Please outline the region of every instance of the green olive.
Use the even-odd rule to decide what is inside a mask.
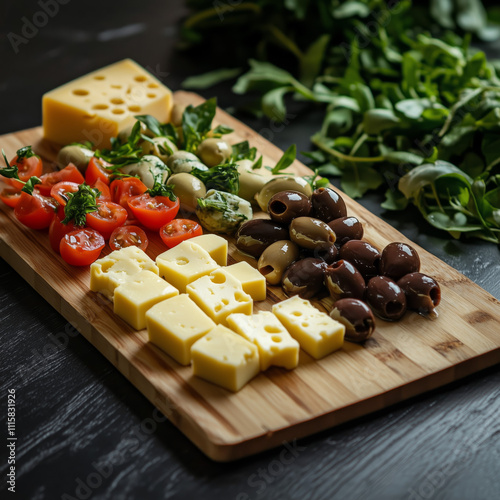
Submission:
[[[171,140],[166,137],[155,137],[150,140],[145,140],[141,145],[143,153],[146,155],[153,155],[159,157],[164,163],[171,155],[177,151],[177,147]]]
[[[139,176],[140,180],[150,189],[153,187],[156,176],[161,174],[161,181],[165,182],[170,174],[169,168],[157,157],[153,155],[145,155],[136,163],[127,165],[121,168],[121,171],[126,174]]]
[[[303,177],[281,176],[278,177],[275,177],[268,181],[261,190],[255,197],[256,200],[262,210],[267,211],[268,204],[273,195],[282,191],[296,191],[302,193],[308,197],[311,197],[312,193],[312,189],[309,183]]]
[[[300,246],[307,249],[313,250],[326,249],[335,243],[336,235],[334,231],[323,221],[311,217],[303,216],[292,220],[289,228],[290,234],[290,239]]]
[[[185,104],[174,103],[171,113],[170,122],[176,127],[180,127],[182,124],[182,116],[187,105]]]
[[[265,249],[258,260],[257,268],[261,274],[265,276],[267,282],[271,285],[275,285],[279,284],[286,269],[299,258],[299,248],[294,242],[287,240],[281,240],[271,244]]]
[[[198,147],[197,154],[203,163],[210,167],[218,165],[228,160],[232,154],[232,148],[225,140],[218,138],[209,138],[202,141]]]
[[[84,147],[76,145],[70,145],[62,148],[59,152],[57,158],[57,164],[60,169],[65,168],[69,163],[73,163],[77,167],[80,172],[84,173],[90,160],[94,156],[94,152]]]
[[[239,190],[238,195],[248,201],[254,201],[255,196],[269,180],[269,176],[265,176],[252,170],[253,161],[247,160],[240,160],[237,162],[239,175]]]
[[[173,191],[179,200],[183,209],[190,212],[195,212],[198,198],[204,198],[206,194],[206,188],[202,181],[190,174],[185,172],[181,172],[173,175],[167,180],[167,185],[174,185]]]
[[[208,170],[207,166],[200,162],[199,158],[195,155],[186,151],[180,150],[182,151],[177,151],[169,157],[166,163],[173,173],[179,173],[184,172],[189,173],[195,168],[202,170]]]

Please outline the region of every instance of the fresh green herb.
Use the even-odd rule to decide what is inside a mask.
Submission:
[[[223,135],[229,134],[235,131],[231,128],[225,125],[217,125],[212,131],[211,136],[217,138],[221,137]]]
[[[23,188],[20,190],[32,196],[35,185],[40,184],[42,183],[41,179],[36,176],[31,176],[24,184]]]
[[[41,179],[36,176],[31,176],[26,183],[19,178],[17,165],[10,166],[9,162],[3,149],[2,150],[2,154],[4,161],[7,166],[0,169],[0,175],[7,178],[15,179],[24,185],[21,191],[25,192],[30,195],[33,195],[34,186],[41,183]],[[18,159],[23,157],[28,158],[32,156],[36,156],[31,150],[31,146],[28,146],[17,151]],[[20,156],[20,151],[22,156]]]
[[[92,150],[94,146],[92,142],[90,141],[84,141],[80,142],[74,142],[67,145],[68,146],[76,146],[87,149]]]
[[[231,158],[233,161],[237,161],[245,159],[251,160],[251,161],[255,160],[256,155],[257,151],[255,147],[250,147],[249,143],[248,141],[245,141],[232,145],[232,154]]]
[[[269,167],[265,167],[274,175],[283,173],[282,171],[289,167],[292,164],[296,157],[296,146],[297,145],[293,144],[285,151],[280,159],[273,168]]]
[[[99,190],[91,187],[84,183],[79,185],[78,191],[71,193],[66,193],[68,200],[64,210],[65,217],[62,222],[63,224],[67,224],[72,221],[78,226],[84,226],[86,223],[86,214],[98,211],[97,198],[100,194]]]
[[[17,161],[18,163],[25,159],[27,159],[37,155],[32,151],[32,146],[26,146],[24,147],[19,149],[16,153],[17,157]]]
[[[202,181],[205,185],[207,189],[214,189],[218,191],[224,191],[233,194],[238,194],[239,190],[239,174],[237,166],[234,162],[229,161],[229,162],[212,167],[207,170],[202,170],[195,168],[191,171],[191,175],[193,175]]]
[[[243,70],[240,68],[223,68],[217,70],[211,71],[201,75],[185,79],[182,83],[182,88],[193,89],[206,89],[224,81],[232,79],[239,75]]]
[[[251,170],[256,170],[262,168],[263,161],[263,157],[261,155],[258,160],[254,162],[254,163],[251,168],[253,169]]]
[[[19,180],[20,180],[18,174],[18,169],[17,165],[15,165],[11,166],[7,158],[4,150],[2,148],[2,154],[4,161],[7,166],[3,168],[0,169],[0,175],[7,178],[13,178]]]
[[[178,141],[178,135],[176,130],[174,126],[170,123],[163,124],[154,117],[150,115],[138,115],[134,117],[142,123],[153,133],[155,137],[166,137],[171,140],[176,145]],[[142,135],[142,139],[146,139],[147,136]]]
[[[199,144],[206,138],[211,129],[212,122],[215,116],[216,108],[216,98],[212,98],[207,100],[203,103],[196,107],[190,105],[186,107],[182,117],[183,145],[182,149],[190,152],[195,153]]]
[[[169,197],[170,201],[175,202],[177,198],[173,190],[174,185],[167,185],[162,182],[162,174],[158,174],[154,176],[154,182],[153,187],[147,190],[146,193],[153,197],[160,196],[165,197]]]

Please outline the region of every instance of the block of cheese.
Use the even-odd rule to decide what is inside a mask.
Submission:
[[[220,269],[222,271],[230,274],[234,277],[242,284],[243,290],[251,296],[254,301],[261,301],[266,299],[266,294],[267,290],[266,285],[266,279],[260,272],[245,261],[242,261]]]
[[[134,246],[120,249],[112,252],[107,256],[97,260],[90,266],[90,290],[105,295],[108,299],[113,300],[114,291],[116,287],[125,282],[130,280],[130,277],[144,270],[148,270],[158,275],[159,271],[155,263],[149,258],[145,252]]]
[[[158,303],[148,310],[146,314],[146,323],[150,342],[154,344],[172,357],[180,364],[187,365],[191,363],[191,347],[193,343],[213,329],[216,325],[185,293]]]
[[[265,370],[272,365],[292,369],[298,365],[299,353],[299,344],[296,340],[292,338],[288,332],[273,313],[268,311],[262,311],[256,314],[248,315],[238,313],[230,315],[227,319],[227,323],[231,329],[249,341],[256,345],[259,351],[260,364],[261,370]]]
[[[272,311],[289,332],[299,343],[302,349],[314,358],[319,359],[342,347],[345,333],[345,326],[333,319],[327,314],[318,310],[307,300],[301,299],[299,296],[295,296],[272,306]]]
[[[219,267],[215,261],[210,257],[209,253],[200,246],[187,240],[159,255],[156,259],[160,274],[170,283],[176,287],[181,293],[185,293],[187,285],[201,277],[210,273]]]
[[[151,114],[161,122],[169,121],[172,104],[172,92],[156,78],[130,59],[126,59],[81,77],[44,94],[42,101],[43,131],[45,138],[63,145],[80,141],[91,141],[98,148],[110,147],[110,138],[117,136],[118,132],[135,122],[134,115]]]
[[[138,273],[130,277],[130,281],[123,283],[116,288],[114,292],[114,312],[136,329],[139,330],[146,328],[146,312],[154,305],[164,300],[179,294],[178,290],[153,272],[146,270]]]
[[[250,296],[244,292],[240,282],[235,278],[230,275],[225,273],[218,269],[214,271],[208,276],[204,276],[194,281],[186,287],[186,290],[192,300],[198,304],[200,308],[216,322],[226,324],[226,319],[229,314],[237,313],[252,314],[253,306],[253,302]]]
[[[257,347],[240,336],[222,325],[218,325],[206,335],[194,343],[191,350],[193,373],[198,376],[234,392],[238,391],[250,380],[259,373],[259,356]]]
[[[214,234],[202,234],[204,235],[197,236],[190,239],[190,241],[199,245],[209,253],[212,258],[216,261],[219,266],[227,266],[228,243],[226,239],[218,235]]]

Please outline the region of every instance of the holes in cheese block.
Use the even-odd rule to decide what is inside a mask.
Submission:
[[[149,85],[148,83],[148,88],[158,88],[159,86],[158,84],[154,83],[150,83]]]
[[[135,112],[139,112],[141,111],[141,107],[137,105],[130,105],[132,106],[128,106],[128,110],[135,113]]]
[[[281,332],[280,328],[275,326],[269,325],[265,325],[264,330],[268,333],[272,334],[273,333],[281,333]]]
[[[282,341],[282,338],[279,336],[275,335],[274,334],[271,338],[272,341],[278,343]]]
[[[105,273],[116,263],[113,261],[106,261],[108,262],[103,262],[101,265],[101,270],[104,274]]]
[[[98,75],[94,76],[94,79],[97,80],[104,80],[105,78],[105,76],[103,75]]]
[[[134,77],[134,80],[138,82],[145,82],[147,79],[148,78],[142,75],[139,75]]]
[[[188,259],[185,257],[177,257],[175,261],[177,265],[181,265],[179,266],[185,265],[189,263],[189,259]]]
[[[216,273],[210,276],[211,281],[215,284],[222,284],[226,282],[226,277],[224,274],[220,273]]]
[[[116,89],[121,89],[122,87],[122,85],[111,85],[111,88]]]
[[[238,302],[248,302],[249,300],[249,299],[248,295],[241,291],[236,291],[234,295],[235,300]]]
[[[305,322],[303,322],[302,325],[302,327],[306,328],[309,327],[309,323]]]
[[[112,110],[112,113],[117,115],[124,114],[125,112],[124,110],[119,108],[116,108]]]
[[[97,104],[93,106],[92,109],[97,110],[105,110],[109,108],[110,107],[106,104]]]
[[[120,104],[124,104],[124,100],[120,98],[113,98],[109,101],[113,104],[120,105]]]
[[[152,93],[148,93],[147,96],[149,98],[156,98],[156,94]]]
[[[89,93],[89,91],[82,89],[76,89],[72,91],[73,94],[77,96],[87,96]]]
[[[223,355],[223,360],[226,361],[228,360],[228,357],[225,355]]]
[[[218,303],[219,304],[216,304],[214,308],[214,312],[218,313],[219,312],[220,312],[222,308],[222,304]]]
[[[302,316],[302,312],[298,311],[294,311],[292,314],[292,315],[297,316],[297,317]]]
[[[229,306],[229,300],[225,298],[224,297],[221,301],[223,305],[227,306],[228,304]]]

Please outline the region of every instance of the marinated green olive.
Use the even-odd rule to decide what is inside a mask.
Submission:
[[[327,248],[335,243],[336,235],[328,225],[322,221],[309,217],[298,217],[291,222],[289,232],[290,230],[290,239],[300,246],[304,248],[312,250],[319,249],[325,249]]]
[[[181,150],[175,152],[170,156],[168,158],[166,162],[167,166],[171,169],[173,173],[179,173],[184,172],[189,173],[195,168],[206,171],[208,168],[207,166],[200,162],[199,158],[195,155],[186,151]]]
[[[298,295],[302,298],[306,299],[310,298],[319,293],[324,286],[324,276],[327,265],[322,259],[312,258],[307,258],[296,261],[284,273],[282,281],[282,287],[287,296]]]
[[[256,258],[258,258],[266,248],[276,241],[289,239],[289,231],[287,226],[268,219],[255,219],[243,223],[238,230],[236,236],[236,246],[239,250]]]
[[[268,203],[268,211],[272,219],[278,222],[286,223],[290,223],[293,219],[304,216],[309,216],[312,206],[310,199],[302,193],[291,191],[284,191],[274,194]]]
[[[267,211],[269,202],[273,195],[282,191],[294,191],[302,193],[308,197],[312,196],[312,189],[309,183],[305,179],[301,177],[286,176],[282,176],[274,177],[269,180],[255,197],[256,200],[262,210]]]
[[[209,138],[202,141],[198,147],[197,154],[203,163],[209,167],[215,166],[225,162],[232,156],[232,148],[225,140],[218,138]]]
[[[380,273],[393,279],[397,280],[407,274],[417,272],[420,270],[420,260],[417,251],[408,244],[400,242],[394,242],[389,244],[383,249],[380,262]]]
[[[185,104],[174,103],[174,104],[171,111],[170,122],[171,123],[176,127],[180,127],[182,124],[182,118],[185,108],[186,110],[187,105]]]
[[[269,180],[269,175],[263,175],[258,172],[269,172],[259,168],[258,171],[253,171],[252,168],[253,162],[249,160],[240,160],[235,163],[238,165],[239,181],[239,190],[238,195],[248,201],[253,201],[255,196]]]
[[[399,279],[397,283],[405,294],[407,302],[408,309],[414,310],[423,315],[435,315],[434,308],[440,303],[441,295],[440,287],[434,278],[418,272],[414,272],[406,275]]]
[[[204,198],[206,194],[206,188],[202,181],[188,173],[182,172],[171,176],[168,180],[166,185],[174,185],[173,190],[175,194],[179,199],[182,209],[191,212],[195,212],[197,205],[197,198]]]
[[[342,323],[346,328],[344,339],[351,342],[363,342],[371,336],[375,328],[375,319],[373,314],[369,307],[362,301],[358,299],[354,299],[345,298],[336,301],[330,315],[334,319]]]
[[[153,155],[158,157],[165,163],[171,155],[177,151],[177,147],[169,138],[165,137],[155,137],[149,140],[144,140],[141,146],[144,155]]]
[[[331,296],[335,301],[344,298],[350,298],[363,299],[366,287],[364,278],[361,274],[350,262],[344,260],[340,260],[326,268],[325,275],[325,282]]]
[[[339,252],[340,258],[349,261],[358,269],[365,279],[375,276],[379,274],[378,270],[380,258],[380,252],[368,242],[360,240],[349,240],[341,247]]]
[[[328,187],[322,187],[317,189],[312,193],[311,200],[313,209],[313,213],[315,217],[327,223],[335,219],[347,216],[347,211],[345,203],[342,197],[334,190]]]
[[[161,175],[161,181],[165,183],[170,174],[169,168],[157,157],[153,155],[145,155],[136,163],[127,165],[121,168],[121,171],[126,174],[131,175],[139,176],[140,180],[150,189],[154,186],[154,181],[158,175]]]
[[[377,276],[370,279],[367,285],[366,298],[376,315],[386,320],[395,321],[401,318],[405,313],[407,306],[405,294],[395,281],[385,276]]]
[[[297,245],[291,241],[287,240],[281,240],[273,243],[264,250],[258,261],[257,268],[265,277],[267,282],[271,285],[277,285],[282,281],[283,274],[288,267],[299,258],[299,249]]]
[[[337,237],[336,244],[340,247],[348,241],[354,239],[358,240],[362,239],[363,235],[363,227],[359,220],[355,217],[343,217],[333,220],[328,223],[329,227],[334,231]]]
[[[94,152],[91,150],[82,146],[76,145],[70,145],[62,148],[59,152],[57,158],[57,166],[61,169],[65,168],[69,163],[73,163],[77,167],[80,172],[84,173],[87,167],[90,160],[94,155]]]

